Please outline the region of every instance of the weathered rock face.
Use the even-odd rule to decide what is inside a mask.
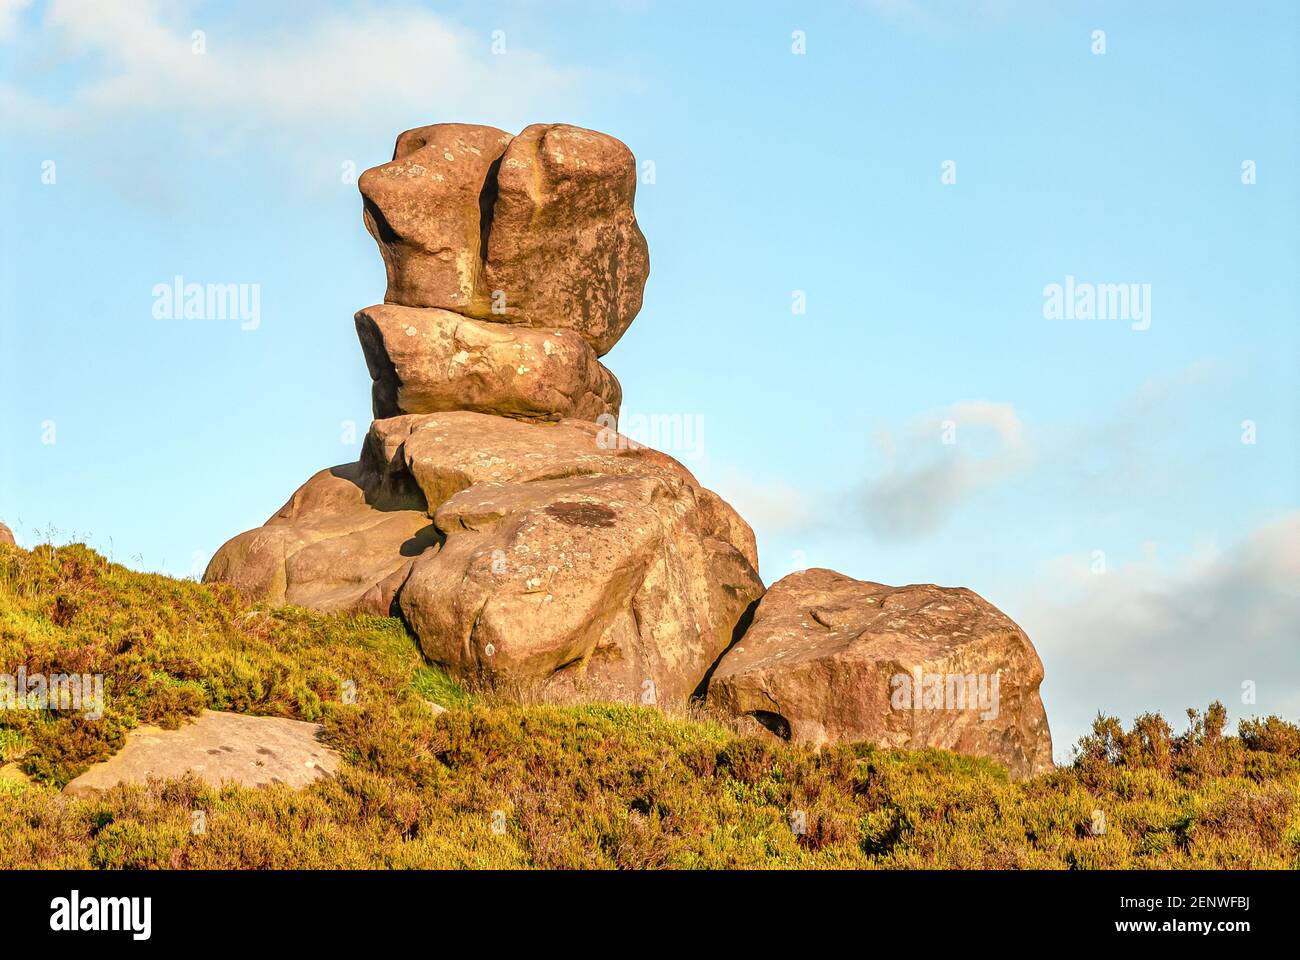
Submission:
[[[536,692],[549,698],[683,704],[730,641],[737,622],[763,589],[752,561],[752,534],[739,544],[730,539],[743,523],[715,495],[664,469],[613,474],[581,474],[562,478],[476,484],[451,497],[438,509],[434,521],[446,540],[441,551],[417,562],[401,594],[401,608],[427,655],[459,675],[513,683],[535,682]]]
[[[684,702],[731,640],[737,622],[762,590],[752,529],[716,495],[700,487],[690,471],[674,459],[583,420],[537,425],[465,411],[376,421],[366,444],[372,459],[405,470],[432,508],[440,548],[418,559],[400,593],[400,608],[428,656],[461,678],[516,686],[547,699],[609,699],[627,702]]]
[[[12,532],[7,525],[0,523],[0,544],[16,545],[16,541]]]
[[[480,320],[576,331],[600,356],[610,351],[639,311],[649,267],[648,250],[632,211],[637,176],[634,156],[623,143],[607,135],[563,124],[530,126],[514,139],[496,128],[444,123],[405,132],[399,137],[393,161],[365,172],[360,179],[367,226],[379,245],[389,277],[385,302],[412,307],[440,308]]]
[[[428,502],[431,513],[457,492],[479,483],[523,483],[585,475],[659,474],[676,477],[698,487],[695,477],[683,465],[671,457],[585,421],[566,420],[556,424],[534,424],[460,411],[442,414],[399,417],[373,423],[367,442],[376,457],[385,456],[392,470],[405,469]]]
[[[252,599],[300,605],[327,612],[362,612],[385,616],[396,614],[395,596],[417,556],[436,547],[438,538],[420,493],[410,484],[405,489],[374,461],[365,457],[361,462],[324,470],[311,477],[265,525],[236,536],[215,554],[204,575],[205,582],[228,582]]]
[[[969,589],[918,585],[895,587],[855,580],[829,570],[815,569],[789,575],[772,586],[757,607],[751,624],[738,643],[722,657],[711,678],[707,699],[734,714],[753,716],[779,736],[816,743],[862,740],[888,747],[939,747],[994,758],[1019,777],[1052,768],[1050,733],[1038,690],[1044,671],[1032,644],[1016,624]]]
[[[617,417],[621,396],[619,382],[597,359],[591,347],[573,331],[539,329],[474,320],[445,310],[382,305],[357,312],[355,321],[373,383],[372,395],[375,418],[456,410],[468,410],[522,419],[549,420],[576,418],[595,422],[602,415]]]
[[[649,268],[648,249],[633,212],[637,168],[631,150],[614,138],[575,126],[533,124],[515,137],[503,155],[497,180],[498,189],[487,259],[487,286],[503,293],[499,304],[506,319],[544,327],[572,327],[588,340],[600,356],[608,352],[627,329],[640,308]]]
[[[483,265],[496,190],[496,166],[511,139],[504,131],[480,125],[440,124],[408,131],[399,137],[393,161],[365,171],[359,179],[366,226],[380,248],[388,276],[387,302],[449,309],[470,316],[489,317],[491,308],[490,292],[484,283]]]

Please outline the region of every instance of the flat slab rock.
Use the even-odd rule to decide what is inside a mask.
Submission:
[[[190,770],[215,788],[227,783],[256,787],[279,783],[300,788],[337,771],[340,756],[319,741],[320,725],[291,719],[253,716],[204,710],[196,721],[172,731],[143,726],[129,733],[126,746],[109,760],[95,765],[64,787],[67,794],[91,797],[121,783],[145,783],[149,777],[175,778]]]
[[[605,414],[616,419],[622,394],[617,378],[597,360],[593,348],[572,330],[539,328],[471,319],[447,310],[378,304],[355,314],[356,328],[373,382],[372,395],[375,418],[464,410],[528,420],[557,421],[570,418],[595,422]]]

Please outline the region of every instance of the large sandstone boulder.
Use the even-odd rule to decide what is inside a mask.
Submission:
[[[362,612],[385,616],[396,613],[395,597],[417,555],[436,548],[438,538],[417,488],[394,479],[371,455],[358,462],[320,471],[307,481],[265,525],[234,537],[215,554],[205,571],[204,582],[229,582],[250,600],[295,604],[327,612]]]
[[[375,418],[456,410],[467,410],[523,419],[550,420],[573,418],[594,421],[605,414],[617,418],[622,391],[614,375],[600,363],[591,347],[572,330],[549,330],[475,320],[441,309],[378,305],[358,312],[354,320],[373,382],[372,396]]]
[[[0,544],[16,545],[16,541],[11,530],[7,525],[0,523]]]
[[[377,420],[368,442],[380,460],[403,464],[431,506],[441,547],[417,560],[399,595],[399,605],[426,655],[462,680],[510,686],[547,699],[597,699],[633,702],[682,703],[695,691],[710,666],[729,643],[746,609],[762,592],[752,529],[675,459],[585,421],[534,424],[465,412]]]
[[[780,737],[810,742],[869,741],[887,747],[936,747],[995,758],[1015,776],[1028,776],[1052,767],[1050,731],[1039,694],[1043,667],[1029,639],[1014,622],[969,589],[919,585],[893,587],[853,579],[823,568],[791,574],[773,585],[756,608],[752,623],[736,645],[721,658],[709,682],[708,701],[732,714],[752,716]]]
[[[731,541],[742,522],[714,494],[664,470],[610,475],[582,475],[525,482],[481,483],[456,494],[438,509],[434,520],[446,540],[441,550],[417,562],[401,594],[401,608],[427,656],[457,676],[520,685],[547,698],[682,704],[695,692],[707,670],[732,640],[736,625],[763,589],[752,561],[752,533],[740,544]]]
[[[623,143],[607,135],[563,124],[530,126],[512,140],[502,157],[487,259],[487,285],[500,293],[499,306],[505,318],[542,327],[573,327],[589,341],[600,356],[610,351],[638,313],[649,268],[648,247],[635,219],[633,205],[637,176],[634,156]]]
[[[483,264],[496,193],[496,167],[511,138],[503,131],[487,126],[463,124],[438,124],[404,132],[398,139],[393,161],[365,171],[359,179],[365,224],[380,248],[389,281],[385,301],[413,306],[440,307],[473,316],[490,316],[490,290],[484,283]]]
[[[639,311],[649,267],[647,246],[633,213],[637,169],[631,150],[612,136],[563,124],[530,126],[513,139],[496,128],[443,123],[408,131],[399,137],[393,161],[366,171],[360,179],[366,224],[379,245],[388,272],[387,304],[445,309],[472,318],[578,332],[600,356],[611,349]]]

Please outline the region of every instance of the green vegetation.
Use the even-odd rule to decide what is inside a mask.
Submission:
[[[132,572],[76,544],[28,552],[0,545],[0,671],[104,673],[108,709],[100,720],[27,709],[0,712],[0,760],[32,780],[0,775],[0,867],[989,867],[1110,868],[1236,867],[1293,868],[1300,864],[1300,728],[1275,718],[1243,723],[1237,737],[1225,735],[1221,705],[1192,715],[1188,731],[1175,736],[1160,716],[1143,716],[1129,729],[1100,716],[1072,766],[1020,784],[995,764],[939,751],[884,751],[858,744],[821,750],[741,736],[708,717],[669,717],[647,707],[507,707],[465,692],[422,660],[399,621],[247,607],[232,590]],[[347,760],[339,775],[305,790],[209,788],[192,778],[116,789],[93,801],[66,797],[58,789],[89,764],[110,755],[138,723],[173,725],[204,707],[317,720]],[[192,812],[205,811],[206,833],[192,833]],[[427,699],[454,709],[435,717]]]

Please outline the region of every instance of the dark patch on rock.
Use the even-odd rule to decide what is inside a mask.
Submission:
[[[545,513],[565,525],[597,528],[613,526],[616,515],[611,508],[598,504],[578,502],[562,502],[547,506]]]

